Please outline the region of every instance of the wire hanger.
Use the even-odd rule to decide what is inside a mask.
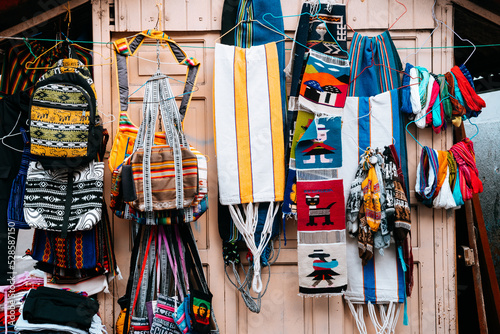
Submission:
[[[475,127],[476,128],[476,132],[471,138],[470,136],[470,140],[471,140],[478,135],[480,130],[479,129],[478,125],[476,123],[472,123],[470,116],[468,119],[469,123]]]
[[[432,17],[436,24],[436,26],[432,31],[430,34],[422,44],[417,50],[416,52],[412,53],[411,53],[404,58],[402,62],[405,63],[407,58],[411,56],[418,54],[437,29],[443,24],[444,26],[454,33],[454,35],[458,37],[461,41],[470,43],[473,47],[473,49],[471,53],[467,59],[463,62],[464,66],[467,62],[472,56],[476,50],[477,48],[475,44],[468,39],[463,38],[455,32],[452,28],[447,25],[442,21],[437,19],[435,12],[435,8],[436,6],[437,0],[435,0],[433,4],[432,11]]]
[[[8,147],[8,148],[18,152],[23,153],[24,151],[11,146],[4,142],[5,139],[19,135],[21,135],[21,132],[19,132],[13,133],[17,126],[19,122],[21,117],[21,113],[19,113],[19,115],[13,127],[10,132],[6,135],[0,138],[0,142],[5,146]]]
[[[440,102],[437,107],[433,105],[429,111],[424,115],[417,119],[415,119],[409,122],[405,127],[406,132],[415,140],[418,145],[422,148],[424,147],[413,135],[408,129],[408,126],[413,123],[415,123],[420,120],[423,119],[429,114],[433,112],[434,108],[439,107],[441,107],[441,105],[445,100],[450,98],[452,96],[450,95],[447,96],[440,100]]]
[[[298,14],[291,15],[277,16],[269,12],[264,14],[262,18],[266,23],[277,31],[279,31],[279,29],[266,19],[266,16],[269,15],[273,17],[274,19],[294,17],[299,17],[303,15],[309,15],[313,18],[318,20],[324,24],[327,31],[330,36],[337,45],[341,51],[345,53],[349,57],[349,52],[342,48],[337,40],[330,31],[327,26],[327,24],[324,20],[319,17],[319,13],[321,10],[321,0],[317,0],[319,5],[315,13],[306,12]],[[291,40],[295,43],[309,50],[313,50],[310,48],[297,41],[293,38],[287,35],[282,32],[278,33],[282,35]],[[261,25],[263,24],[259,22]]]

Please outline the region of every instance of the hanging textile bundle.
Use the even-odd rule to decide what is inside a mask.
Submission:
[[[229,207],[231,217],[253,255],[254,269],[253,290],[258,293],[263,289],[260,277],[260,255],[270,239],[273,222],[279,206],[278,202],[283,201],[284,181],[284,148],[281,106],[280,76],[278,64],[278,55],[275,42],[244,49],[236,47],[217,44],[215,50],[214,83],[214,110],[220,203]],[[270,202],[260,240],[256,243],[255,234],[258,218],[258,207],[261,202]],[[242,204],[243,211],[238,204]]]
[[[472,141],[467,138],[462,141],[452,146],[449,151],[439,151],[423,146],[420,162],[417,167],[416,192],[417,199],[429,207],[448,209],[458,209],[467,199],[471,199],[473,195],[482,192],[483,186],[481,181],[478,176],[478,170],[476,166],[474,149]]]
[[[449,149],[455,159],[456,160],[460,176],[460,188],[464,201],[472,198],[473,194],[481,193],[483,190],[483,185],[478,176],[478,170],[476,166],[475,154],[473,146],[473,143],[470,139],[467,138],[454,145]]]
[[[432,127],[435,133],[440,133],[440,131],[446,129],[447,121],[451,121],[456,126],[460,126],[463,117],[477,117],[483,108],[486,106],[484,101],[475,91],[471,75],[464,65],[458,66],[454,66],[450,71],[445,74],[435,74],[431,73],[425,68],[407,63],[403,80],[403,85],[401,91],[401,110],[409,115],[410,119],[415,119],[416,126],[420,128]]]

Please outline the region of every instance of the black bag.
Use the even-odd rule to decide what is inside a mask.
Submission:
[[[93,316],[99,311],[99,305],[96,300],[68,291],[44,287],[39,287],[36,289],[32,289],[29,293],[25,301],[23,309],[23,318],[32,323],[37,324],[50,323],[68,326],[88,331],[91,325]]]

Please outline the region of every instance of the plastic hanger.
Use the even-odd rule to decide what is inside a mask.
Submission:
[[[407,7],[404,4],[397,0],[394,1],[404,7],[405,10],[404,11],[389,27],[387,30],[389,31],[408,11]],[[347,23],[347,19],[346,21],[346,24],[349,29],[354,32],[356,31]],[[347,8],[349,1],[350,0],[347,0],[346,5],[346,11],[347,13]]]
[[[443,24],[444,26],[454,33],[454,35],[458,37],[461,41],[470,43],[473,47],[473,49],[471,53],[467,59],[465,60],[463,64],[467,63],[467,62],[472,56],[476,50],[477,48],[475,44],[468,39],[463,38],[455,32],[452,28],[447,25],[442,21],[437,19],[435,12],[435,8],[437,1],[438,0],[435,0],[432,9],[432,17],[436,24],[436,26],[432,31],[430,34],[422,44],[417,50],[417,51],[408,55],[404,58],[402,62],[405,63],[407,58],[413,55],[414,55],[418,54],[437,29]]]

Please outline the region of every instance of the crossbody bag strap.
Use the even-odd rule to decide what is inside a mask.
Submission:
[[[180,224],[179,227],[181,234],[182,238],[187,244],[186,254],[189,254],[189,259],[193,262],[193,266],[196,271],[194,277],[196,282],[201,290],[205,293],[209,294],[209,288],[204,275],[203,266],[200,258],[198,249],[191,228],[191,224]]]
[[[188,146],[181,128],[182,124],[175,124],[175,121],[179,114],[177,106],[168,80],[165,78],[160,80],[159,79],[160,109],[165,130],[167,141],[172,150],[174,162],[174,174],[176,189],[176,208],[182,210],[184,206],[183,170],[182,165],[182,152],[181,147],[185,147]]]
[[[189,281],[188,272],[186,264],[185,248],[183,247],[180,234],[179,231],[178,225],[174,225],[173,230],[174,228],[175,238],[177,243],[178,255],[178,262],[181,263],[181,267],[183,279],[185,283],[186,294],[187,293],[189,292]]]
[[[184,294],[182,290],[180,281],[179,280],[179,274],[178,261],[177,263],[175,256],[171,253],[173,253],[173,249],[171,250],[169,243],[167,239],[165,228],[164,226],[160,226],[160,236],[163,240],[168,258],[170,264],[173,271],[175,285],[175,289],[179,292],[180,297],[180,301],[184,299]]]
[[[139,250],[143,233],[143,225],[139,225],[139,229],[134,239],[133,247],[131,255],[129,277],[127,283],[125,296],[125,300],[129,299],[128,300],[128,307],[126,308],[125,321],[124,323],[126,328],[128,323],[131,312],[131,301],[132,289],[134,285],[134,278],[137,265],[138,261]]]
[[[74,182],[73,175],[74,169],[70,168],[68,170],[67,190],[66,192],[65,205],[65,209],[63,218],[63,222],[61,234],[61,238],[66,239],[68,230],[69,220],[73,195],[73,186]]]
[[[146,275],[149,276],[151,267],[155,268],[154,267],[154,260],[155,256],[154,252],[149,251],[155,248],[154,235],[155,234],[152,228],[148,228],[146,231],[146,235],[148,239],[145,250],[144,256],[139,273],[137,283],[135,287],[134,299],[132,303],[131,312],[139,317],[143,317],[145,314],[145,304],[147,297],[149,281],[149,278],[144,276]]]

